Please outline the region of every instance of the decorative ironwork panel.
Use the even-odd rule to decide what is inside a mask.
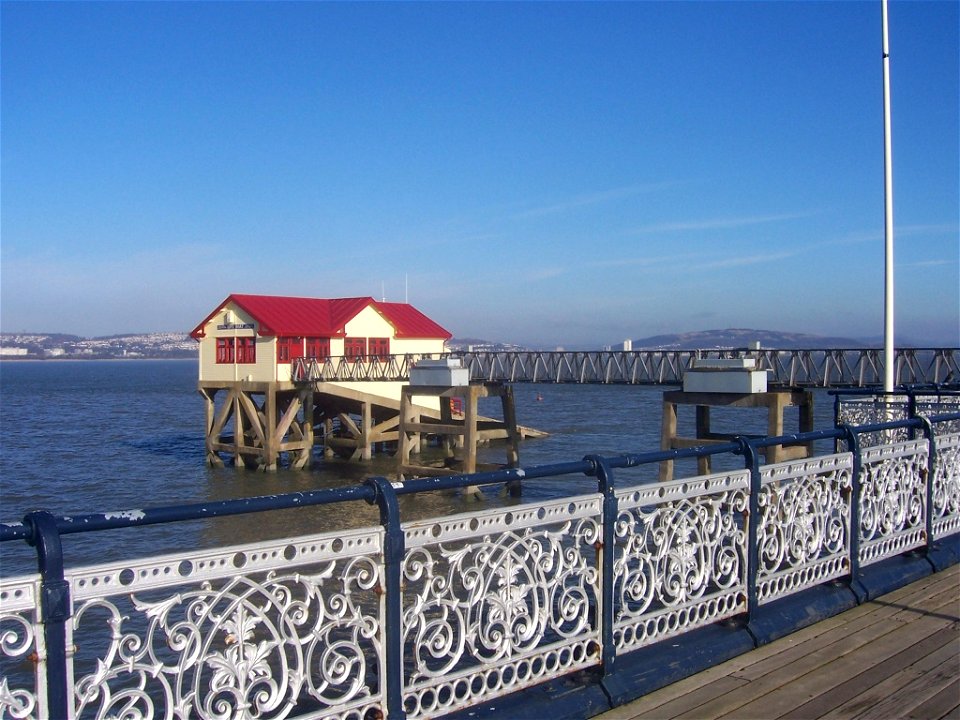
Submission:
[[[960,432],[937,437],[936,442],[937,455],[933,483],[933,494],[931,511],[934,539],[939,539],[960,531]]]
[[[630,649],[649,644],[740,613],[746,610],[747,535],[745,524],[749,502],[750,472],[741,470],[618,490],[619,514],[616,526],[616,553],[614,563],[614,632],[617,649]]]
[[[252,718],[319,717],[362,718],[368,710],[383,707],[380,597],[382,533],[379,529],[314,536],[86,568],[68,574],[74,601],[73,632],[76,717],[171,718]]]
[[[861,456],[861,483],[859,503],[860,521],[860,563],[864,566],[920,546],[926,542],[926,483],[928,472],[929,445],[926,439],[900,442],[865,449]]]
[[[888,396],[878,395],[873,397],[841,398],[837,422],[854,426],[871,425],[901,420],[909,418],[909,405],[907,396],[903,395]],[[910,439],[910,432],[908,428],[894,428],[880,431],[858,434],[861,449]],[[840,444],[846,447],[846,441]]]
[[[759,563],[758,596],[761,603],[768,602],[849,573],[849,557],[853,454],[846,453],[816,458],[768,465],[761,468],[761,489],[758,499],[760,514],[757,533]]]
[[[432,716],[504,695],[553,677],[593,665],[599,661],[599,581],[597,544],[600,537],[601,498],[598,494],[405,524],[406,552],[402,573],[405,585],[403,596],[404,694],[408,717]]]
[[[960,394],[947,395],[917,396],[915,401],[916,413],[921,416],[929,418],[938,415],[960,412]],[[934,431],[938,436],[950,433],[960,433],[960,421],[956,420],[935,423],[933,427]]]
[[[49,715],[44,711],[45,697],[45,670],[42,628],[39,623],[39,574],[5,580],[0,591],[0,675],[0,718],[40,718]]]

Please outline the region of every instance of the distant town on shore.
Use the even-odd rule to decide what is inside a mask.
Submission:
[[[197,357],[198,344],[185,332],[126,334],[89,338],[70,334],[18,333],[0,333],[0,359],[189,359]],[[620,342],[590,349],[597,350],[675,350],[752,347],[755,342],[766,348],[787,349],[858,348],[882,347],[882,338],[866,338],[856,339],[750,329],[724,329],[675,334],[667,334]],[[462,351],[582,350],[587,348],[577,346],[545,348],[467,338],[461,339],[454,338],[447,343],[448,349],[455,352]],[[901,347],[938,347],[943,344],[920,344],[913,342],[900,342]]]

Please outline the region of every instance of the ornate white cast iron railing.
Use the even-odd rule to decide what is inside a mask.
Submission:
[[[33,512],[21,523],[0,525],[0,541],[25,539],[36,546],[41,574],[3,579],[0,585],[0,717],[429,718],[480,704],[560,676],[589,670],[596,683],[615,677],[618,657],[721,621],[754,621],[768,605],[829,582],[857,585],[863,567],[911,550],[932,552],[938,542],[960,530],[960,433],[934,430],[960,418],[954,415],[773,438],[745,439],[707,448],[610,457],[467,476],[413,480],[394,484],[377,477],[358,487],[182,507],[64,518]],[[182,520],[361,500],[379,505],[382,526],[70,569],[63,567],[61,535]],[[597,492],[424,521],[401,522],[399,496],[421,492],[562,478],[587,475],[597,480]],[[715,454],[739,455],[743,470],[618,488],[616,479],[638,465]],[[844,452],[761,467],[758,450],[766,445],[840,439],[850,448]],[[860,436],[904,429],[919,437],[860,449]]]
[[[404,648],[411,648],[403,669],[407,717],[432,717],[541,682],[545,679],[596,665],[601,638],[596,616],[590,611],[600,602],[597,554],[601,508],[598,496],[584,496],[519,507],[404,525],[406,555],[402,564]]]
[[[912,417],[929,417],[940,414],[960,411],[960,390],[921,388],[907,388],[889,393],[835,390],[830,393],[834,395],[834,424],[864,425],[882,423]],[[861,445],[879,444],[897,439],[907,439],[910,435],[909,428],[901,428],[897,430],[860,436]],[[937,431],[941,433],[960,432],[960,422],[938,423]]]
[[[616,528],[617,553],[614,560],[615,640],[618,652],[650,644],[747,611],[747,538],[742,519],[747,510],[750,487],[750,470],[742,470],[620,490],[616,492],[619,512]]]
[[[752,357],[756,359],[758,369],[767,370],[770,385],[796,387],[865,387],[882,386],[884,378],[883,351],[878,349],[702,349],[698,350],[574,351],[471,351],[446,354],[441,357],[460,357],[474,380],[513,382],[679,385],[695,359]],[[294,382],[394,380],[409,380],[409,369],[420,359],[433,357],[428,355],[393,355],[381,357],[349,358],[297,358],[290,369]],[[960,348],[901,348],[895,352],[895,382],[899,385],[934,385],[960,382]]]
[[[761,468],[760,514],[758,532],[759,574],[758,599],[761,604],[849,574],[850,521],[853,466],[853,453],[844,453],[807,460],[782,463]]]

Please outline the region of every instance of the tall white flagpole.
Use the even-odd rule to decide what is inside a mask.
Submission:
[[[884,109],[884,184],[885,206],[885,293],[884,316],[884,391],[891,392],[894,387],[894,303],[893,216],[892,152],[891,135],[890,89],[889,68],[888,5],[887,0],[881,0],[882,8],[883,93]]]

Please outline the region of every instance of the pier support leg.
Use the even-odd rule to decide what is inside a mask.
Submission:
[[[361,460],[370,460],[372,456],[372,446],[371,442],[372,432],[372,407],[370,401],[364,401],[362,404],[361,435],[359,439],[361,446]]]
[[[209,466],[217,468],[224,468],[224,463],[218,454],[215,449],[215,443],[219,440],[218,435],[216,414],[215,397],[218,390],[212,389],[200,388],[199,392],[204,399],[205,415],[205,435],[206,461]]]
[[[710,435],[710,406],[698,405],[696,408],[696,436],[699,438],[708,438]],[[709,474],[711,470],[711,460],[709,456],[697,458],[698,474],[703,475]]]
[[[506,428],[508,445],[507,452],[507,466],[511,468],[519,467],[519,443],[520,439],[516,419],[516,406],[512,386],[506,384],[501,391],[501,403],[504,423]],[[516,480],[507,484],[505,488],[506,493],[512,497],[519,497],[521,493],[521,482]]]
[[[663,401],[662,420],[661,443],[661,450],[667,450],[671,449],[672,440],[677,434],[677,405],[671,402]],[[674,463],[671,459],[660,463],[659,476],[659,481],[670,481],[673,477]]]
[[[334,450],[330,444],[330,440],[333,436],[333,417],[326,417],[324,420],[324,459],[332,459],[336,455]]]
[[[264,408],[263,446],[260,467],[266,471],[276,471],[279,452],[275,436],[279,413],[276,391],[271,388],[265,393]]]
[[[241,450],[244,438],[244,425],[242,417],[242,410],[239,396],[239,392],[235,392],[232,399],[234,426],[234,445],[233,452],[235,469],[246,469],[245,462]]]

